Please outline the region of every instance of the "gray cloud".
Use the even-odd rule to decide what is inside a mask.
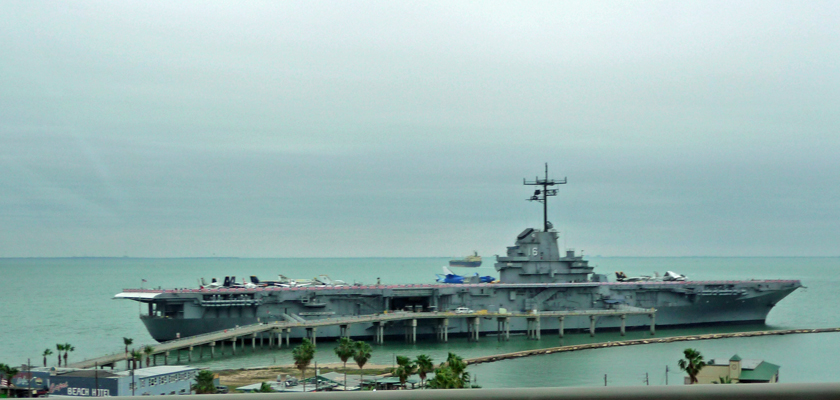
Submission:
[[[550,211],[568,245],[606,255],[836,255],[838,179],[838,52],[840,8],[834,2],[696,2],[635,3],[507,2],[295,2],[211,3],[85,2],[73,3],[3,2],[0,10],[11,17],[0,29],[0,170],[0,256],[134,255],[139,256],[400,256],[459,255],[475,248],[486,254],[501,253],[519,230],[540,220],[538,205],[523,203],[529,188],[518,187],[520,180],[542,172],[542,162],[549,162],[553,175],[570,177]]]

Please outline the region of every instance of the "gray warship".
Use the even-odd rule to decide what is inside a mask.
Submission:
[[[489,313],[510,312],[594,311],[624,309],[655,309],[657,327],[708,324],[763,323],[771,309],[780,301],[802,285],[800,280],[692,281],[670,272],[661,278],[628,278],[621,273],[616,281],[610,281],[606,275],[595,273],[585,258],[571,250],[561,251],[557,244],[558,233],[547,219],[548,198],[558,195],[555,186],[565,184],[566,180],[549,179],[547,165],[544,177],[522,183],[537,188],[529,199],[543,204],[543,227],[524,229],[503,256],[496,256],[495,268],[500,278],[494,283],[482,283],[477,276],[458,284],[352,285],[326,279],[315,282],[298,282],[287,279],[264,283],[253,277],[249,283],[237,284],[234,277],[222,285],[216,282],[193,289],[126,289],[114,297],[146,303],[146,311],[140,318],[153,338],[160,342],[248,325],[283,320],[292,322],[331,318],[369,315],[406,310],[440,312],[466,309],[485,310]],[[374,324],[351,324],[348,334],[355,337],[373,337]],[[626,315],[626,328],[650,326],[650,319],[646,314]],[[618,315],[598,318],[598,329],[620,328],[622,321]],[[420,319],[416,334],[430,336],[435,334],[435,321]],[[584,330],[589,328],[589,319],[577,318],[565,321],[566,330]],[[465,321],[456,321],[448,327],[450,335],[467,334],[470,329]],[[482,334],[495,333],[499,325],[491,318],[483,318],[480,327]],[[338,337],[340,333],[338,325],[319,329],[319,337]],[[385,326],[384,336],[400,336],[404,334],[403,325]],[[511,321],[510,331],[527,331],[526,321],[521,318]],[[557,330],[560,324],[556,318],[549,318],[540,326],[542,330]]]

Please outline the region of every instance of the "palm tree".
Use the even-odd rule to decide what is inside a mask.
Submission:
[[[684,349],[685,358],[678,361],[678,366],[689,375],[691,384],[697,383],[698,381],[697,376],[701,369],[706,366],[702,356],[699,351],[691,348]]]
[[[154,347],[150,345],[148,345],[143,348],[143,352],[146,356],[146,366],[149,367],[150,365],[150,357],[154,352]]]
[[[142,360],[143,354],[140,352],[136,350],[132,350],[130,353],[130,359],[132,362],[132,369],[136,369],[139,360],[140,364],[142,368]]]
[[[355,352],[354,347],[354,341],[347,337],[341,337],[338,342],[338,346],[334,349],[335,353],[340,359],[344,365],[344,388],[346,392],[347,386],[346,379],[347,375],[346,364],[349,359],[353,356]]]
[[[433,361],[429,356],[422,354],[417,356],[415,363],[417,367],[417,373],[421,380],[421,387],[425,387],[425,381],[426,377],[429,372],[433,372],[434,368]]]
[[[353,358],[359,367],[361,372],[360,377],[360,387],[362,382],[363,374],[363,367],[366,363],[372,356],[372,350],[371,346],[367,343],[363,341],[356,341],[354,344],[354,353]]]
[[[216,388],[214,382],[215,377],[213,372],[208,370],[200,370],[196,376],[196,383],[192,385],[192,389],[198,394],[213,394],[216,392]]]
[[[128,346],[129,346],[133,343],[133,339],[131,338],[123,337],[123,339],[125,347],[125,354],[128,355],[129,349],[128,351]]]
[[[428,381],[428,387],[435,389],[450,389],[459,388],[461,384],[461,379],[454,373],[450,367],[442,364],[440,367],[434,370],[435,376]]]
[[[10,387],[12,386],[12,378],[8,377],[10,366],[6,364],[2,363],[0,363],[0,376],[3,379],[8,381],[7,386]]]
[[[0,363],[0,377],[1,375],[4,379],[7,375],[7,371],[8,371],[10,367],[7,365],[3,363]],[[8,379],[8,386],[11,386],[11,379],[9,378],[5,378]]]
[[[58,367],[62,366],[61,365],[61,352],[64,351],[64,345],[62,344],[56,344],[57,352],[58,363]]]
[[[15,368],[8,365],[2,364],[0,364],[1,369],[0,370],[6,377],[8,384],[7,384],[10,388],[13,384],[13,378],[21,371],[17,368]]]
[[[43,361],[44,367],[47,367],[47,356],[53,354],[52,350],[48,348],[43,352]]]
[[[396,362],[398,366],[395,371],[394,374],[399,377],[401,385],[405,388],[407,380],[410,376],[417,372],[417,367],[408,357],[402,356],[397,356]]]
[[[448,355],[447,361],[446,363],[451,370],[454,375],[458,380],[458,388],[468,387],[470,379],[469,374],[465,372],[467,365],[463,358],[455,354],[450,352]]]
[[[315,351],[314,345],[307,339],[303,339],[303,342],[293,350],[293,356],[296,368],[300,370],[302,374],[303,388],[304,392],[306,392],[305,374],[305,370],[308,366],[314,357]]]
[[[68,365],[67,363],[68,353],[74,351],[75,347],[68,343],[65,343],[63,349],[65,353],[64,354],[64,362],[66,368]]]

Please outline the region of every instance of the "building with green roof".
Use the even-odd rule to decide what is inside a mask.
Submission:
[[[712,359],[707,362],[706,366],[701,369],[697,376],[698,384],[720,383],[724,382],[739,383],[778,383],[780,366],[762,360],[754,359],[743,359],[736,354],[727,360],[723,359]],[[686,383],[690,382],[688,377],[686,377]]]

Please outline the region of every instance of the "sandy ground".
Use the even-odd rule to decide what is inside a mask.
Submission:
[[[278,375],[290,374],[296,377],[300,378],[300,370],[296,369],[293,365],[278,365],[258,368],[227,370],[216,371],[219,375],[220,384],[227,386],[232,390],[238,387],[259,382],[276,380]],[[364,370],[364,375],[379,375],[390,372],[391,365],[366,364]],[[318,367],[321,373],[332,372],[344,373],[343,363],[339,363],[319,364]],[[356,364],[351,361],[347,363],[347,371],[348,375],[353,374],[359,375],[360,371]],[[310,365],[306,371],[306,376],[311,377],[314,373],[314,365]]]

